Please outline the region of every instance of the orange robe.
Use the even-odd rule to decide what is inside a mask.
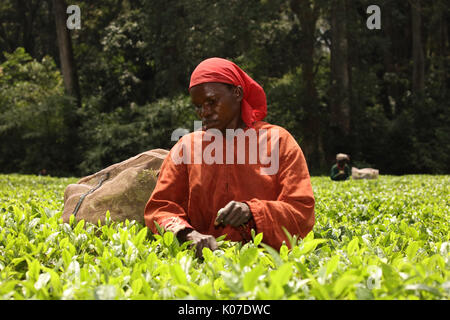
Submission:
[[[249,139],[245,139],[246,160],[244,165],[236,161],[239,149],[234,138],[234,164],[226,164],[226,155],[225,136],[223,140],[223,164],[213,163],[193,163],[195,147],[191,142],[191,163],[182,162],[177,165],[171,157],[180,150],[182,143],[187,144],[186,139],[202,136],[205,132],[197,131],[189,134],[180,139],[172,149],[162,165],[157,184],[146,206],[144,215],[146,224],[153,233],[157,232],[155,221],[162,227],[175,233],[187,227],[192,228],[201,233],[218,237],[227,233],[226,239],[234,241],[247,241],[251,239],[251,228],[255,229],[256,233],[263,233],[263,242],[279,250],[283,240],[289,246],[289,242],[282,228],[284,226],[290,233],[305,237],[312,229],[315,221],[314,210],[315,201],[311,185],[309,172],[302,150],[292,136],[285,129],[259,120],[253,125],[260,139],[260,129],[265,129],[269,132],[276,128],[279,138],[279,165],[276,174],[268,175],[261,174],[261,168],[268,168],[271,164],[262,164],[259,157],[256,163],[249,161]],[[250,208],[253,218],[244,226],[236,228],[229,226],[213,226],[218,210],[233,200],[246,203]],[[267,134],[267,155],[274,153],[272,134]],[[203,152],[212,141],[204,141],[200,144]]]

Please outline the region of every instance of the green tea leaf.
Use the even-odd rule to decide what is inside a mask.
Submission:
[[[265,270],[262,266],[263,265],[257,265],[249,271],[245,273],[244,277],[243,278],[243,287],[245,291],[253,291],[258,282],[258,278],[263,274]]]
[[[254,235],[253,241],[255,246],[258,246],[261,242],[263,238],[263,233],[258,233],[255,237]]]
[[[62,257],[64,264],[65,267],[67,268],[69,265],[72,259],[72,256],[68,250],[64,249],[62,252]]]
[[[176,264],[175,264],[170,267],[170,272],[173,278],[177,284],[183,285],[187,285],[187,281],[186,276],[180,265]]]
[[[155,226],[159,234],[162,235],[164,234],[164,230],[155,220],[154,222]]]
[[[280,257],[281,257],[283,261],[287,261],[288,259],[288,254],[289,250],[286,244],[282,244],[282,246],[281,246],[279,251]]]
[[[352,255],[359,250],[359,247],[358,242],[359,244],[359,239],[357,238],[353,238],[347,246],[347,252],[349,256]]]
[[[131,288],[133,292],[135,295],[139,294],[143,286],[143,282],[141,278],[134,280],[131,284]]]
[[[286,263],[281,266],[276,270],[271,271],[270,278],[271,276],[271,281],[272,283],[276,283],[281,286],[285,285],[288,281],[292,274],[292,264],[290,263]]]
[[[164,243],[168,248],[171,245],[174,239],[174,236],[172,232],[168,231],[169,232],[165,232],[163,238]]]
[[[419,242],[415,241],[412,241],[405,251],[407,256],[410,261],[412,261],[412,260],[416,254],[419,248]]]
[[[258,254],[258,249],[256,248],[250,248],[241,253],[240,256],[240,261],[239,259],[240,267],[243,268],[244,267],[252,264],[256,258]]]
[[[303,255],[307,254],[310,252],[314,251],[319,244],[324,243],[328,241],[328,239],[313,239],[306,242],[303,242],[302,245],[301,249],[299,253]]]
[[[335,297],[339,297],[346,289],[349,290],[354,287],[354,285],[360,281],[360,277],[350,274],[345,274],[340,277],[339,277],[335,283],[333,289]]]
[[[263,243],[261,243],[261,244],[270,255],[272,258],[274,262],[277,267],[283,264],[283,261],[277,251],[271,247]]]
[[[204,247],[203,249],[202,247],[202,255],[204,259],[206,262],[213,261],[214,259],[214,255],[212,251],[208,247]]]
[[[283,298],[285,292],[284,291],[283,287],[279,284],[275,282],[272,282],[269,288],[269,295],[270,299],[274,300],[278,300]]]
[[[40,271],[40,265],[37,259],[34,259],[30,262],[31,261],[27,261],[29,270],[28,273],[30,279],[36,281],[38,279]]]
[[[327,275],[331,274],[337,269],[340,257],[338,256],[340,255],[335,255],[328,261],[326,269],[326,273]]]
[[[148,229],[147,227],[143,227],[136,236],[134,242],[136,246],[138,246],[142,244],[145,239],[147,235],[147,231]]]

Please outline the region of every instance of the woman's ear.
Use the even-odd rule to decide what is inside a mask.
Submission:
[[[233,94],[236,98],[239,101],[237,102],[241,102],[243,98],[243,90],[241,86],[240,85],[233,87]]]

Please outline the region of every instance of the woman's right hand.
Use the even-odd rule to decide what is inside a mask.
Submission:
[[[179,233],[179,237],[181,241],[192,241],[192,245],[196,248],[196,256],[201,259],[202,256],[202,249],[206,247],[213,251],[219,248],[218,247],[215,237],[210,235],[202,234],[192,229],[185,230],[181,230]]]

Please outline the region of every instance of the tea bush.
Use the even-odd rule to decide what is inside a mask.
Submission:
[[[316,202],[316,223],[313,231],[304,239],[291,238],[292,250],[284,244],[278,252],[262,242],[264,234],[253,234],[253,241],[246,244],[232,242],[219,238],[219,250],[212,252],[208,249],[203,250],[204,260],[197,259],[187,243],[180,244],[170,231],[159,235],[151,235],[147,228],[132,221],[119,224],[111,221],[102,226],[81,222],[61,223],[64,187],[78,179],[19,175],[0,175],[0,299],[445,299],[449,299],[450,283],[449,194],[450,176],[413,175],[405,176],[382,176],[377,180],[352,180],[338,183],[330,181],[328,177],[313,177],[312,181]]]

